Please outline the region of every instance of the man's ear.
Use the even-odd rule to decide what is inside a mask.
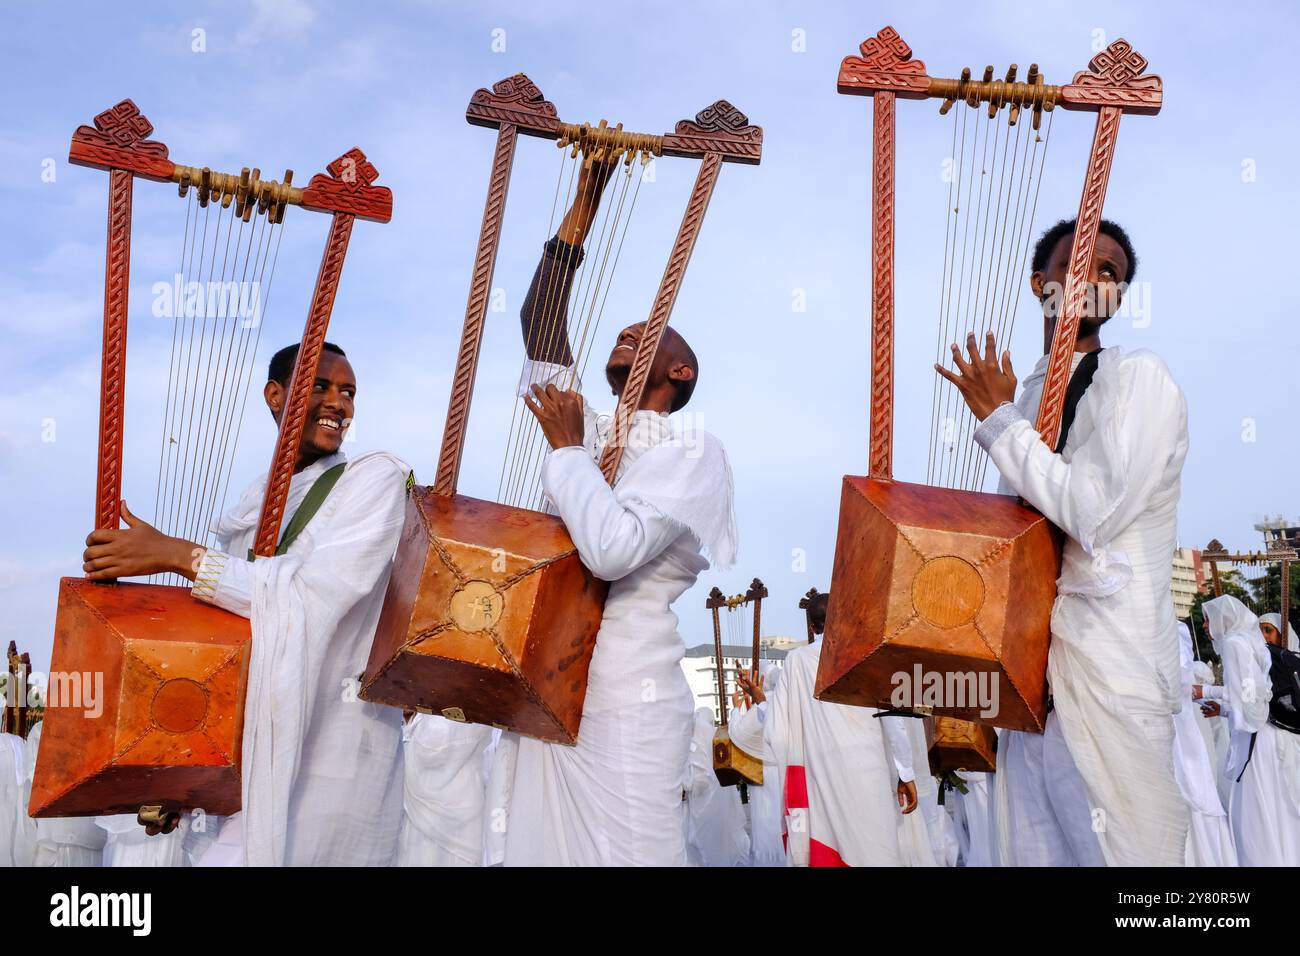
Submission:
[[[1030,275],[1029,281],[1034,297],[1040,301],[1044,298],[1045,292],[1045,278],[1042,272],[1036,271]]]
[[[692,381],[695,377],[695,370],[687,363],[682,362],[670,367],[667,377],[671,381]]]
[[[264,397],[267,405],[278,424],[284,405],[285,388],[278,382],[270,379],[264,387]]]

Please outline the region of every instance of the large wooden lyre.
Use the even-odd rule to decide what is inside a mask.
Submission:
[[[699,159],[700,166],[614,418],[612,434],[599,465],[612,483],[723,162],[759,163],[763,133],[732,105],[721,99],[660,138],[562,122],[536,85],[521,73],[473,94],[466,120],[498,132],[435,484],[413,487],[389,589],[361,689],[367,700],[505,728],[547,741],[575,743],[586,690],[587,673],[607,589],[583,567],[561,520],[550,514],[456,493],[478,360],[517,139],[522,134],[580,145],[633,144],[656,155]]]
[[[722,635],[721,615],[724,608],[730,618],[742,608],[749,608],[752,613],[751,679],[758,676],[761,635],[761,605],[768,592],[759,579],[755,577],[746,593],[727,598],[717,586],[711,590],[704,606],[711,611],[715,643],[715,678],[719,702],[720,722],[715,732],[712,748],[714,769],[719,785],[763,785],[763,767],[761,754],[751,754],[732,741],[729,731],[729,703],[726,691],[725,650]]]
[[[29,809],[35,817],[135,813],[152,806],[154,820],[192,808],[228,815],[240,809],[240,763],[244,696],[251,634],[249,620],[192,598],[189,587],[150,583],[93,582],[72,577],[61,579],[45,721]],[[203,210],[219,209],[216,236],[227,210],[227,250],[233,225],[260,216],[264,234],[282,221],[289,205],[331,215],[330,227],[280,425],[253,551],[259,556],[274,555],[321,352],[355,219],[388,222],[393,201],[389,188],[373,185],[378,173],[359,149],[349,150],[303,188],[291,186],[291,170],[282,182],[262,180],[257,169],[235,175],[173,163],[164,143],[148,139],[154,128],[131,100],[124,100],[73,133],[69,162],[109,171],[109,187],[95,528],[116,529],[120,524],[133,188],[136,178],[179,184],[179,195]],[[88,710],[79,682],[102,679],[101,714]],[[241,330],[242,352],[247,382],[255,353]],[[192,526],[207,535],[200,508],[197,513]]]
[[[1050,351],[1036,429],[1050,448],[1056,446],[1079,321],[1085,307],[1089,273],[1122,114],[1155,114],[1162,102],[1160,77],[1143,74],[1147,62],[1125,40],[1115,40],[1066,86],[1048,86],[1034,65],[1025,82],[1017,82],[1013,66],[1004,80],[994,80],[991,66],[980,80],[931,78],[896,31],[887,26],[841,63],[838,92],[873,97],[872,342],[869,474],[844,477],[830,604],[816,690],[821,700],[889,708],[898,675],[968,676],[967,688],[981,675],[998,683],[996,716],[981,716],[982,702],[944,698],[937,706],[911,710],[1032,732],[1042,731],[1047,714],[1046,671],[1050,616],[1060,564],[1060,537],[1043,516],[1010,497],[896,481],[892,473],[894,380],[895,109],[897,99],[943,98],[943,112],[963,101],[972,108],[988,103],[990,121],[1004,107],[1014,125],[1022,109],[1031,111],[1035,132],[1042,114],[1056,108],[1097,113],[1061,310]]]
[[[1282,647],[1287,647],[1290,625],[1290,586],[1292,566],[1300,559],[1300,537],[1287,539],[1283,534],[1279,534],[1268,541],[1266,550],[1261,552],[1229,552],[1217,538],[1212,540],[1201,553],[1201,560],[1208,564],[1211,572],[1211,586],[1216,597],[1223,595],[1224,589],[1220,564],[1229,564],[1256,567],[1277,563],[1279,572],[1279,608],[1281,620],[1280,634]]]

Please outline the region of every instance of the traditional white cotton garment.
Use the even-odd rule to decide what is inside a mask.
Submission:
[[[208,550],[195,582],[194,596],[251,619],[252,638],[243,739],[242,812],[223,822],[217,839],[200,862],[205,865],[388,865],[394,861],[402,813],[401,710],[360,701],[357,690],[370,650],[404,516],[407,465],[392,455],[372,452],[350,462],[322,506],[284,555],[248,561],[243,559],[254,540],[267,478],[257,480],[215,528],[221,548]],[[318,476],[345,459],[341,452],[318,460],[293,476],[284,514],[286,526]]]
[[[720,786],[713,768],[712,743],[716,728],[711,707],[702,707],[695,710],[693,735],[690,746],[685,796],[687,804],[687,855],[692,866],[731,867],[746,865],[750,856],[750,838],[746,830],[746,821],[737,786]],[[750,793],[761,788],[752,787]]]
[[[667,416],[644,410],[636,412],[614,489],[606,483],[596,464],[609,432],[610,417],[598,417],[585,401],[585,444],[550,451],[543,466],[542,481],[547,500],[565,524],[584,564],[597,577],[611,583],[589,670],[588,687],[576,746],[551,744],[509,733],[503,734],[494,760],[488,805],[503,812],[506,826],[489,832],[488,862],[509,865],[687,865],[685,807],[683,799],[695,702],[679,663],[686,653],[671,606],[712,561],[721,569],[732,565],[737,543],[730,464],[719,440],[699,430],[675,434]],[[520,382],[521,394],[531,382],[568,384],[572,370],[530,361]]]
[[[403,727],[404,759],[404,802],[397,861],[399,866],[480,866],[483,858],[484,811],[486,792],[485,756],[494,736],[490,726],[455,722],[438,715],[415,714]]]
[[[891,722],[900,720],[912,753],[912,767],[921,769],[915,776],[917,794],[917,808],[912,814],[898,815],[900,848],[903,867],[956,866],[960,845],[950,817],[938,801],[938,787],[936,779],[929,773],[928,747],[922,719],[890,717],[883,719]]]
[[[767,708],[751,712],[761,721],[783,786],[788,859],[792,866],[898,866],[904,864],[900,843],[900,813],[896,797],[896,782],[914,780],[913,755],[906,717],[876,717],[876,709],[817,701],[813,695],[821,649],[821,639],[787,654],[779,683],[767,696]],[[923,822],[917,838],[917,830],[908,831],[919,847],[929,847],[929,839]]]
[[[1221,804],[1225,809],[1230,805],[1231,782],[1222,771],[1226,764],[1230,735],[1228,721],[1219,717],[1210,717],[1198,706],[1195,711],[1199,727],[1211,755],[1211,762],[1215,772],[1214,777]],[[1207,662],[1198,660],[1193,662],[1192,669],[1194,683],[1200,685],[1204,696],[1209,697],[1214,693],[1218,678],[1213,669]],[[1221,694],[1221,686],[1217,689]]]
[[[750,851],[749,865],[754,867],[787,866],[788,860],[785,846],[783,776],[763,732],[763,716],[768,705],[765,699],[751,708],[744,706],[734,709],[729,717],[731,738],[748,753],[760,757],[763,763],[764,785],[749,787],[750,831]],[[763,668],[765,697],[775,693],[784,669],[774,662],[768,662]]]
[[[186,852],[186,838],[189,831],[189,821],[184,817],[175,830],[167,834],[148,835],[143,827],[139,824],[135,815],[123,814],[94,817],[94,823],[107,834],[102,851],[102,865],[106,867],[153,868],[190,866],[190,860]]]
[[[1187,448],[1186,400],[1161,359],[1145,349],[1127,353],[1113,347],[1101,351],[1095,376],[1079,404],[1062,453],[1057,455],[1042,442],[1030,420],[1038,405],[1046,357],[1027,381],[1024,405],[1003,405],[981,422],[974,435],[1001,473],[1005,488],[1021,496],[1068,534],[1052,619],[1048,674],[1059,730],[1084,787],[1101,852],[1107,865],[1183,865],[1189,814],[1173,773],[1173,716],[1181,706],[1177,628],[1170,588],[1181,471]],[[1004,830],[999,819],[1000,839],[1020,838],[1018,829]]]
[[[1194,660],[1190,632],[1185,624],[1179,621],[1183,706],[1175,718],[1175,777],[1190,811],[1190,822],[1185,860],[1189,866],[1224,867],[1237,866],[1237,859],[1228,818],[1216,785],[1212,750],[1208,748],[1197,717],[1201,707],[1191,700]]]
[[[0,734],[0,866],[31,866],[35,855],[36,829],[35,823],[27,814],[27,759],[24,739],[14,734]]]
[[[97,826],[95,817],[46,817],[34,820],[36,831],[36,841],[33,865],[39,867],[84,867],[101,866],[106,835],[104,830]],[[24,806],[29,798],[44,722],[39,720],[29,731],[26,741],[26,794]]]
[[[1272,689],[1269,673],[1271,658],[1254,614],[1233,596],[1226,595],[1207,601],[1203,608],[1211,638],[1223,662],[1222,709],[1231,729],[1230,747],[1224,772],[1232,782],[1229,814],[1239,862],[1243,866],[1300,866],[1300,737],[1267,723]]]
[[[949,808],[959,843],[959,865],[966,867],[988,867],[997,865],[996,849],[993,824],[992,785],[994,774],[985,772],[961,771],[959,775],[968,791],[964,794],[955,789],[945,792],[945,806]]]

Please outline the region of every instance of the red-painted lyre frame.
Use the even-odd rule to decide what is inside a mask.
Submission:
[[[434,489],[439,495],[455,495],[466,437],[467,424],[509,181],[518,133],[557,140],[563,127],[554,107],[528,77],[521,73],[495,83],[492,90],[480,89],[472,97],[466,115],[470,124],[497,128],[498,135],[443,438]],[[750,125],[746,116],[725,100],[719,100],[697,114],[694,120],[682,120],[662,140],[662,155],[700,158],[700,168],[616,412],[613,431],[600,464],[607,481],[613,483],[632,420],[643,394],[653,360],[666,327],[723,161],[756,164],[761,160],[762,128]]]
[[[869,478],[892,479],[894,330],[895,99],[922,99],[930,96],[926,69],[893,27],[886,27],[860,44],[861,56],[848,56],[841,63],[837,88],[841,94],[872,96],[873,102],[872,274],[872,367]],[[1162,82],[1157,75],[1142,75],[1148,63],[1126,40],[1117,39],[1090,60],[1088,70],[1077,73],[1071,83],[1060,88],[1056,106],[1069,110],[1098,112],[1097,121],[1085,176],[1065,288],[1062,313],[1053,338],[1036,428],[1044,442],[1055,448],[1071,366],[1071,357],[1087,292],[1087,274],[1093,255],[1121,117],[1123,113],[1156,114],[1162,105]]]
[[[97,470],[95,528],[118,528],[120,518],[122,447],[130,259],[131,212],[134,177],[170,183],[175,167],[164,144],[148,139],[154,128],[129,98],[95,117],[93,126],[80,126],[73,136],[69,156],[70,163],[109,171],[109,188],[98,465]],[[307,410],[354,220],[390,221],[393,199],[389,188],[373,185],[378,171],[356,147],[329,164],[329,175],[316,174],[302,193],[300,206],[333,216],[282,418],[254,547],[257,556],[274,555]]]

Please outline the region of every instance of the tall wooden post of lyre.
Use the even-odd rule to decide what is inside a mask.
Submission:
[[[470,124],[497,128],[497,139],[435,484],[412,488],[391,581],[361,689],[365,699],[464,721],[494,725],[551,742],[576,743],[591,656],[608,586],[585,569],[562,522],[556,516],[457,494],[457,484],[517,135],[555,139],[584,148],[626,150],[631,144],[660,156],[698,158],[700,167],[615,416],[612,434],[600,463],[605,478],[613,484],[633,416],[637,410],[723,162],[758,163],[763,132],[727,101],[718,101],[661,137],[563,123],[529,77],[519,74],[475,93],[466,112]]]
[[[746,593],[727,598],[716,586],[711,591],[704,606],[711,611],[715,640],[716,682],[719,701],[720,722],[714,736],[712,749],[715,774],[721,786],[763,785],[763,767],[761,755],[750,754],[731,740],[728,727],[729,709],[726,691],[724,648],[721,633],[721,612],[723,608],[732,613],[738,608],[753,604],[752,626],[751,679],[758,675],[761,634],[761,605],[768,592],[760,580],[755,577]]]
[[[26,738],[31,727],[29,720],[29,703],[30,679],[32,671],[29,652],[19,653],[15,641],[10,641],[6,653],[7,673],[6,692],[0,725],[0,732]]]
[[[1279,612],[1281,617],[1281,646],[1286,648],[1289,634],[1290,592],[1290,581],[1291,565],[1300,559],[1300,552],[1284,538],[1280,537],[1269,542],[1267,550],[1260,552],[1228,552],[1218,539],[1212,540],[1202,552],[1201,559],[1210,565],[1212,586],[1216,597],[1223,595],[1223,588],[1219,567],[1221,563],[1255,566],[1274,563],[1278,564],[1281,589]]]
[[[136,813],[156,822],[190,807],[225,816],[240,809],[240,751],[250,635],[249,620],[194,599],[184,586],[61,579],[45,721],[29,808],[32,817]],[[154,128],[130,100],[124,100],[73,133],[69,162],[109,171],[109,191],[95,528],[119,528],[120,517],[132,200],[135,179],[177,183],[182,198],[195,188],[200,206],[218,203],[246,222],[257,213],[279,224],[289,204],[331,215],[330,227],[283,413],[254,547],[257,556],[274,555],[318,364],[355,218],[384,222],[391,218],[392,196],[388,188],[372,185],[378,174],[359,149],[350,149],[302,189],[290,186],[292,171],[283,182],[263,181],[256,170],[234,175],[173,163],[164,144],[148,139]]]
[[[1059,535],[1041,515],[1009,497],[899,482],[892,475],[895,167],[895,108],[897,99],[942,98],[945,112],[954,102],[989,103],[990,118],[1005,105],[1013,123],[1022,109],[1032,109],[1035,125],[1041,112],[1055,107],[1098,113],[1084,180],[1061,317],[1055,329],[1036,427],[1044,442],[1055,447],[1079,320],[1088,294],[1088,278],[1121,116],[1125,113],[1155,114],[1163,94],[1159,77],[1141,75],[1147,63],[1125,40],[1115,40],[1066,86],[1047,86],[1033,65],[1027,82],[993,80],[991,67],[983,80],[932,78],[894,29],[887,27],[841,63],[838,92],[873,97],[872,340],[869,475],[844,478],[829,611],[816,689],[819,699],[887,708],[896,674],[913,674],[915,665],[945,677],[967,677],[966,687],[981,673],[998,682],[998,713],[982,718],[978,701],[945,701],[933,713],[1041,733],[1047,713],[1045,672],[1050,616],[1060,558]]]

